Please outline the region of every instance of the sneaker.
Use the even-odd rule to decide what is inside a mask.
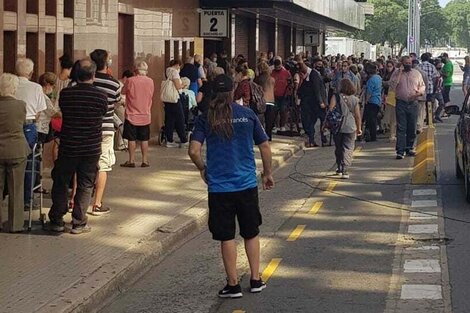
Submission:
[[[189,146],[189,141],[186,141],[188,142],[182,143],[180,144],[180,148],[188,148]]]
[[[410,150],[406,152],[406,155],[412,157],[416,156],[416,151],[412,150]]]
[[[286,128],[285,127],[281,127],[280,130],[281,132],[285,132],[286,130]]]
[[[179,145],[177,143],[171,142],[167,142],[165,145],[165,147],[170,148],[179,148]]]
[[[90,214],[95,216],[99,216],[104,215],[110,213],[110,208],[108,207],[104,207],[103,204],[100,206],[94,205]]]
[[[219,291],[218,296],[221,298],[240,298],[243,296],[241,288],[242,287],[238,284],[235,286],[231,286],[227,284],[223,289]]]
[[[335,172],[334,176],[341,176],[342,174],[342,172],[338,167]]]
[[[404,155],[400,154],[397,154],[396,157],[397,161],[398,160],[404,159]]]
[[[343,172],[341,178],[344,179],[349,179],[349,174],[347,172]]]
[[[261,279],[257,280],[250,280],[250,292],[253,293],[258,293],[260,292],[267,287],[266,283]]]
[[[58,224],[51,222],[49,222],[49,230],[53,232],[64,232],[65,228],[64,225]]]
[[[72,234],[78,234],[87,233],[91,231],[91,227],[85,224],[86,225],[73,225],[71,231]]]

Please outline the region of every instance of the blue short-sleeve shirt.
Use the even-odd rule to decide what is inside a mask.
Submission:
[[[206,115],[202,115],[197,118],[191,138],[191,140],[199,141],[202,145],[206,141],[207,149],[206,180],[207,178],[209,192],[234,192],[256,187],[257,183],[255,157],[253,144],[258,145],[268,140],[268,138],[256,114],[250,109],[235,103],[231,105],[232,107],[232,116],[233,134],[230,139],[225,139],[211,132]]]
[[[368,94],[370,97],[368,101],[368,103],[379,105],[381,104],[382,84],[382,80],[380,76],[378,75],[373,75],[373,76],[369,78],[366,84],[366,90]]]

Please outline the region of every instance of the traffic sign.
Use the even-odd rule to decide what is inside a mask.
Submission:
[[[200,17],[200,37],[228,37],[228,10],[201,10]]]
[[[319,33],[315,31],[304,31],[304,45],[307,46],[318,46],[319,44]]]

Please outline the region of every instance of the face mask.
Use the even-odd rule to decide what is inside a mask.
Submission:
[[[408,64],[404,64],[404,71],[406,72],[410,72],[412,68],[412,65]]]
[[[111,67],[112,65],[112,59],[108,59],[107,64],[108,67]]]
[[[321,66],[316,66],[315,68],[316,70],[321,72],[323,69],[323,67]]]

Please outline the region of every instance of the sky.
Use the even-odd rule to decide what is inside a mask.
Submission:
[[[443,7],[445,7],[445,5],[451,0],[439,0],[440,5]]]

